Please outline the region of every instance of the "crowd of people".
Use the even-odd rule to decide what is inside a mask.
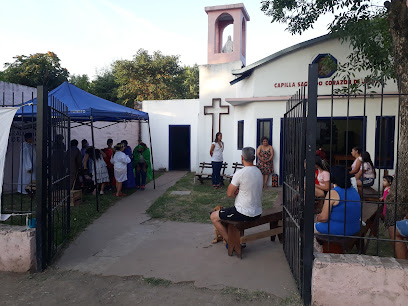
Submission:
[[[71,174],[71,189],[92,189],[95,196],[97,192],[102,196],[107,188],[113,190],[118,198],[127,195],[121,191],[125,189],[136,189],[145,190],[146,178],[152,179],[152,171],[150,159],[150,151],[146,144],[142,142],[132,150],[127,141],[123,140],[114,146],[112,138],[107,140],[107,147],[100,149],[90,146],[86,138],[81,141],[82,149],[78,148],[79,141],[74,138],[71,142],[71,156],[70,160]]]
[[[351,151],[354,160],[350,170],[340,166],[333,166],[330,170],[326,161],[320,156],[326,156],[321,147],[316,151],[315,176],[315,194],[316,198],[324,198],[324,204],[321,213],[316,216],[315,233],[338,235],[354,235],[359,232],[361,223],[365,220],[361,220],[361,197],[363,193],[363,187],[372,187],[376,178],[376,171],[369,152],[364,151],[359,147],[354,147]],[[383,196],[377,200],[384,203],[382,214],[382,218],[385,226],[388,230],[389,237],[393,240],[402,240],[408,238],[408,214],[404,205],[397,205],[393,203],[387,202],[387,197],[390,191],[394,176],[384,175],[382,180]],[[397,242],[394,244],[396,257],[400,259],[407,259],[408,253],[407,244],[402,242]]]

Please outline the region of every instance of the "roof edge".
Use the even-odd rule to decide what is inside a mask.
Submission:
[[[240,69],[233,70],[232,73],[234,76],[246,74],[251,71],[258,67],[263,65],[280,57],[302,49],[324,41],[336,38],[330,34],[326,34],[297,44],[272,54],[271,55],[260,60],[250,65]]]
[[[234,9],[241,9],[244,15],[249,22],[250,20],[250,18],[248,13],[243,3],[235,3],[237,4],[232,4],[213,6],[208,6],[204,8],[205,11],[208,15],[208,12],[215,11],[222,11]]]

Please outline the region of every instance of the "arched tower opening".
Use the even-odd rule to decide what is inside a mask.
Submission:
[[[215,38],[216,40],[214,45],[215,47],[214,53],[222,53],[223,48],[228,39],[229,38],[224,36],[229,34],[226,33],[229,32],[231,36],[232,42],[233,40],[233,28],[234,20],[233,18],[230,14],[226,13],[222,13],[217,19],[215,26],[216,32]]]
[[[208,16],[208,64],[217,64],[237,61],[241,61],[243,65],[246,65],[246,32],[247,27],[246,22],[250,20],[249,16],[243,4],[224,5],[218,6],[206,7],[205,10]]]

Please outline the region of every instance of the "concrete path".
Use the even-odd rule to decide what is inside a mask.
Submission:
[[[58,268],[65,270],[75,270],[97,274],[124,276],[137,275],[160,278],[176,282],[193,282],[196,287],[217,288],[234,287],[252,290],[262,290],[282,298],[293,295],[297,290],[280,243],[264,239],[249,243],[243,254],[242,260],[235,256],[229,257],[223,243],[211,244],[214,234],[213,226],[208,224],[165,222],[149,218],[145,211],[154,201],[185,174],[184,172],[168,172],[156,180],[156,190],[150,182],[144,192],[139,191],[117,203],[86,229],[65,251],[56,264]]]

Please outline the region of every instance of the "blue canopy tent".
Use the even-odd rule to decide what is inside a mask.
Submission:
[[[138,121],[147,123],[149,129],[150,145],[152,164],[154,188],[155,188],[154,170],[153,154],[149,118],[148,113],[129,108],[125,106],[109,101],[91,94],[67,82],[65,82],[58,87],[48,93],[48,103],[51,107],[55,100],[59,100],[67,106],[70,120],[78,124],[72,128],[83,125],[89,125],[91,128],[93,146],[94,144],[94,121],[106,122],[110,123],[102,127],[96,127],[99,129],[105,128],[114,124],[131,121]],[[15,116],[16,120],[26,121],[36,117],[37,111],[37,98],[24,103],[27,105],[18,110]]]
[[[90,122],[92,118],[94,121],[117,122],[133,120],[141,120],[148,121],[149,117],[147,113],[133,109],[127,107],[101,98],[91,94],[67,82],[65,82],[50,92],[49,93],[49,104],[52,103],[52,99],[57,99],[64,103],[68,108],[68,114],[73,122]],[[33,103],[33,106],[29,105],[22,107],[16,114],[17,118],[31,117],[33,113],[37,113],[37,99],[28,101],[29,104]]]

